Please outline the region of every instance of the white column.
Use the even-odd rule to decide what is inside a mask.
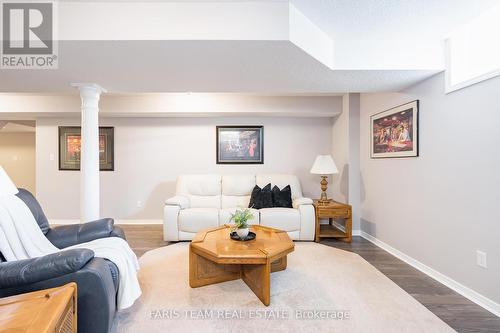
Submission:
[[[106,92],[103,88],[95,84],[73,84],[73,86],[78,88],[80,92],[81,102],[81,163],[80,186],[80,218],[83,223],[94,220],[99,219],[100,215],[99,158],[99,126],[98,115],[99,109],[98,105],[101,93]]]

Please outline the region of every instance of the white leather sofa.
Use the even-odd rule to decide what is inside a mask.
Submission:
[[[252,190],[256,184],[262,188],[269,183],[276,185],[281,189],[287,185],[291,185],[293,208],[265,208],[258,210],[253,209],[254,217],[249,224],[258,224],[287,231],[292,240],[313,240],[315,229],[315,214],[311,199],[303,197],[299,180],[296,176],[279,174],[275,175],[260,174],[256,175],[236,175],[183,175],[178,177],[176,187],[176,195],[166,200],[164,211],[164,240],[169,241],[191,240],[197,232],[229,223],[230,215],[238,208],[244,208],[248,207]]]

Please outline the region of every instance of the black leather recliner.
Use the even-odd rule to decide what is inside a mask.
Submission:
[[[33,291],[61,286],[69,282],[76,282],[78,287],[78,331],[82,333],[106,333],[111,329],[116,311],[116,298],[119,281],[119,273],[117,267],[110,261],[100,258],[95,258],[93,250],[85,249],[71,249],[37,258],[8,262],[4,262],[4,257],[0,254],[0,297],[5,297]],[[108,218],[77,225],[67,225],[50,228],[48,221],[38,202],[30,192],[23,189],[19,189],[18,197],[24,201],[31,211],[45,236],[57,247],[62,249],[66,247],[100,238],[111,237],[120,237],[125,239],[124,233],[118,226],[114,226],[114,220]]]

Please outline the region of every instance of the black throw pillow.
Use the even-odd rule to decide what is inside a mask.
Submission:
[[[261,208],[272,208],[273,206],[272,191],[271,187],[271,183],[269,183],[262,189],[261,194]]]
[[[285,186],[281,191],[276,185],[272,188],[273,207],[278,207],[293,208],[292,203],[291,193],[291,189],[290,185]]]
[[[252,192],[249,204],[249,208],[260,209],[265,208],[269,208],[273,207],[273,203],[271,185],[270,183],[265,186],[265,187],[261,189],[257,184],[252,191]]]
[[[260,206],[260,202],[259,204],[260,198],[260,194],[262,189],[257,185],[255,185],[252,191],[250,199],[248,208],[252,208],[259,209],[255,207],[258,205]]]

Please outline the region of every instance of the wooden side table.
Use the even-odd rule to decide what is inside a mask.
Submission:
[[[70,283],[60,287],[32,292],[13,296],[0,299],[0,332],[51,333],[75,333],[77,329],[77,287],[76,283]]]
[[[325,204],[320,204],[318,200],[314,200],[315,213],[316,217],[316,224],[315,241],[319,242],[320,238],[323,237],[338,238],[343,241],[348,242],[352,242],[352,209],[351,205],[346,204],[334,201],[333,200]],[[332,223],[334,219],[344,219],[345,223],[344,226],[345,232]],[[329,224],[320,224],[320,219],[325,219],[329,218]]]

